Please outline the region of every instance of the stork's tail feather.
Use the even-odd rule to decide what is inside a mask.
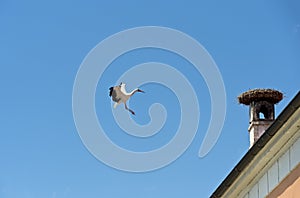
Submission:
[[[112,96],[113,88],[114,87],[110,87],[109,90],[109,96],[111,97]]]

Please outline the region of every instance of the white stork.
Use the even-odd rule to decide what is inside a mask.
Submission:
[[[110,87],[109,90],[109,96],[113,98],[111,99],[115,102],[114,107],[115,108],[121,103],[123,102],[125,106],[125,109],[132,113],[134,115],[135,115],[134,111],[128,108],[126,103],[129,98],[134,94],[137,92],[141,92],[144,93],[144,91],[143,91],[138,88],[135,89],[129,93],[127,93],[125,88],[126,84],[121,82],[119,86]]]

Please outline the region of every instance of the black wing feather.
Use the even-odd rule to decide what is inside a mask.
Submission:
[[[112,96],[113,88],[114,87],[110,87],[109,90],[109,96],[111,97]]]

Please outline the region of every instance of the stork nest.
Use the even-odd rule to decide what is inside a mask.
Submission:
[[[241,104],[249,105],[251,102],[256,101],[267,101],[271,103],[276,104],[282,100],[283,98],[283,94],[280,92],[276,90],[272,89],[254,89],[243,93],[242,94],[238,96],[238,102]]]

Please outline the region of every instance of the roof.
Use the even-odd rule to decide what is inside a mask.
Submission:
[[[228,190],[233,183],[248,165],[255,157],[260,151],[272,138],[282,126],[291,116],[300,106],[300,92],[297,93],[297,94],[287,106],[280,114],[277,118],[273,123],[257,141],[249,150],[223,181],[215,191],[210,197],[213,198],[218,198],[222,197],[224,193]]]

